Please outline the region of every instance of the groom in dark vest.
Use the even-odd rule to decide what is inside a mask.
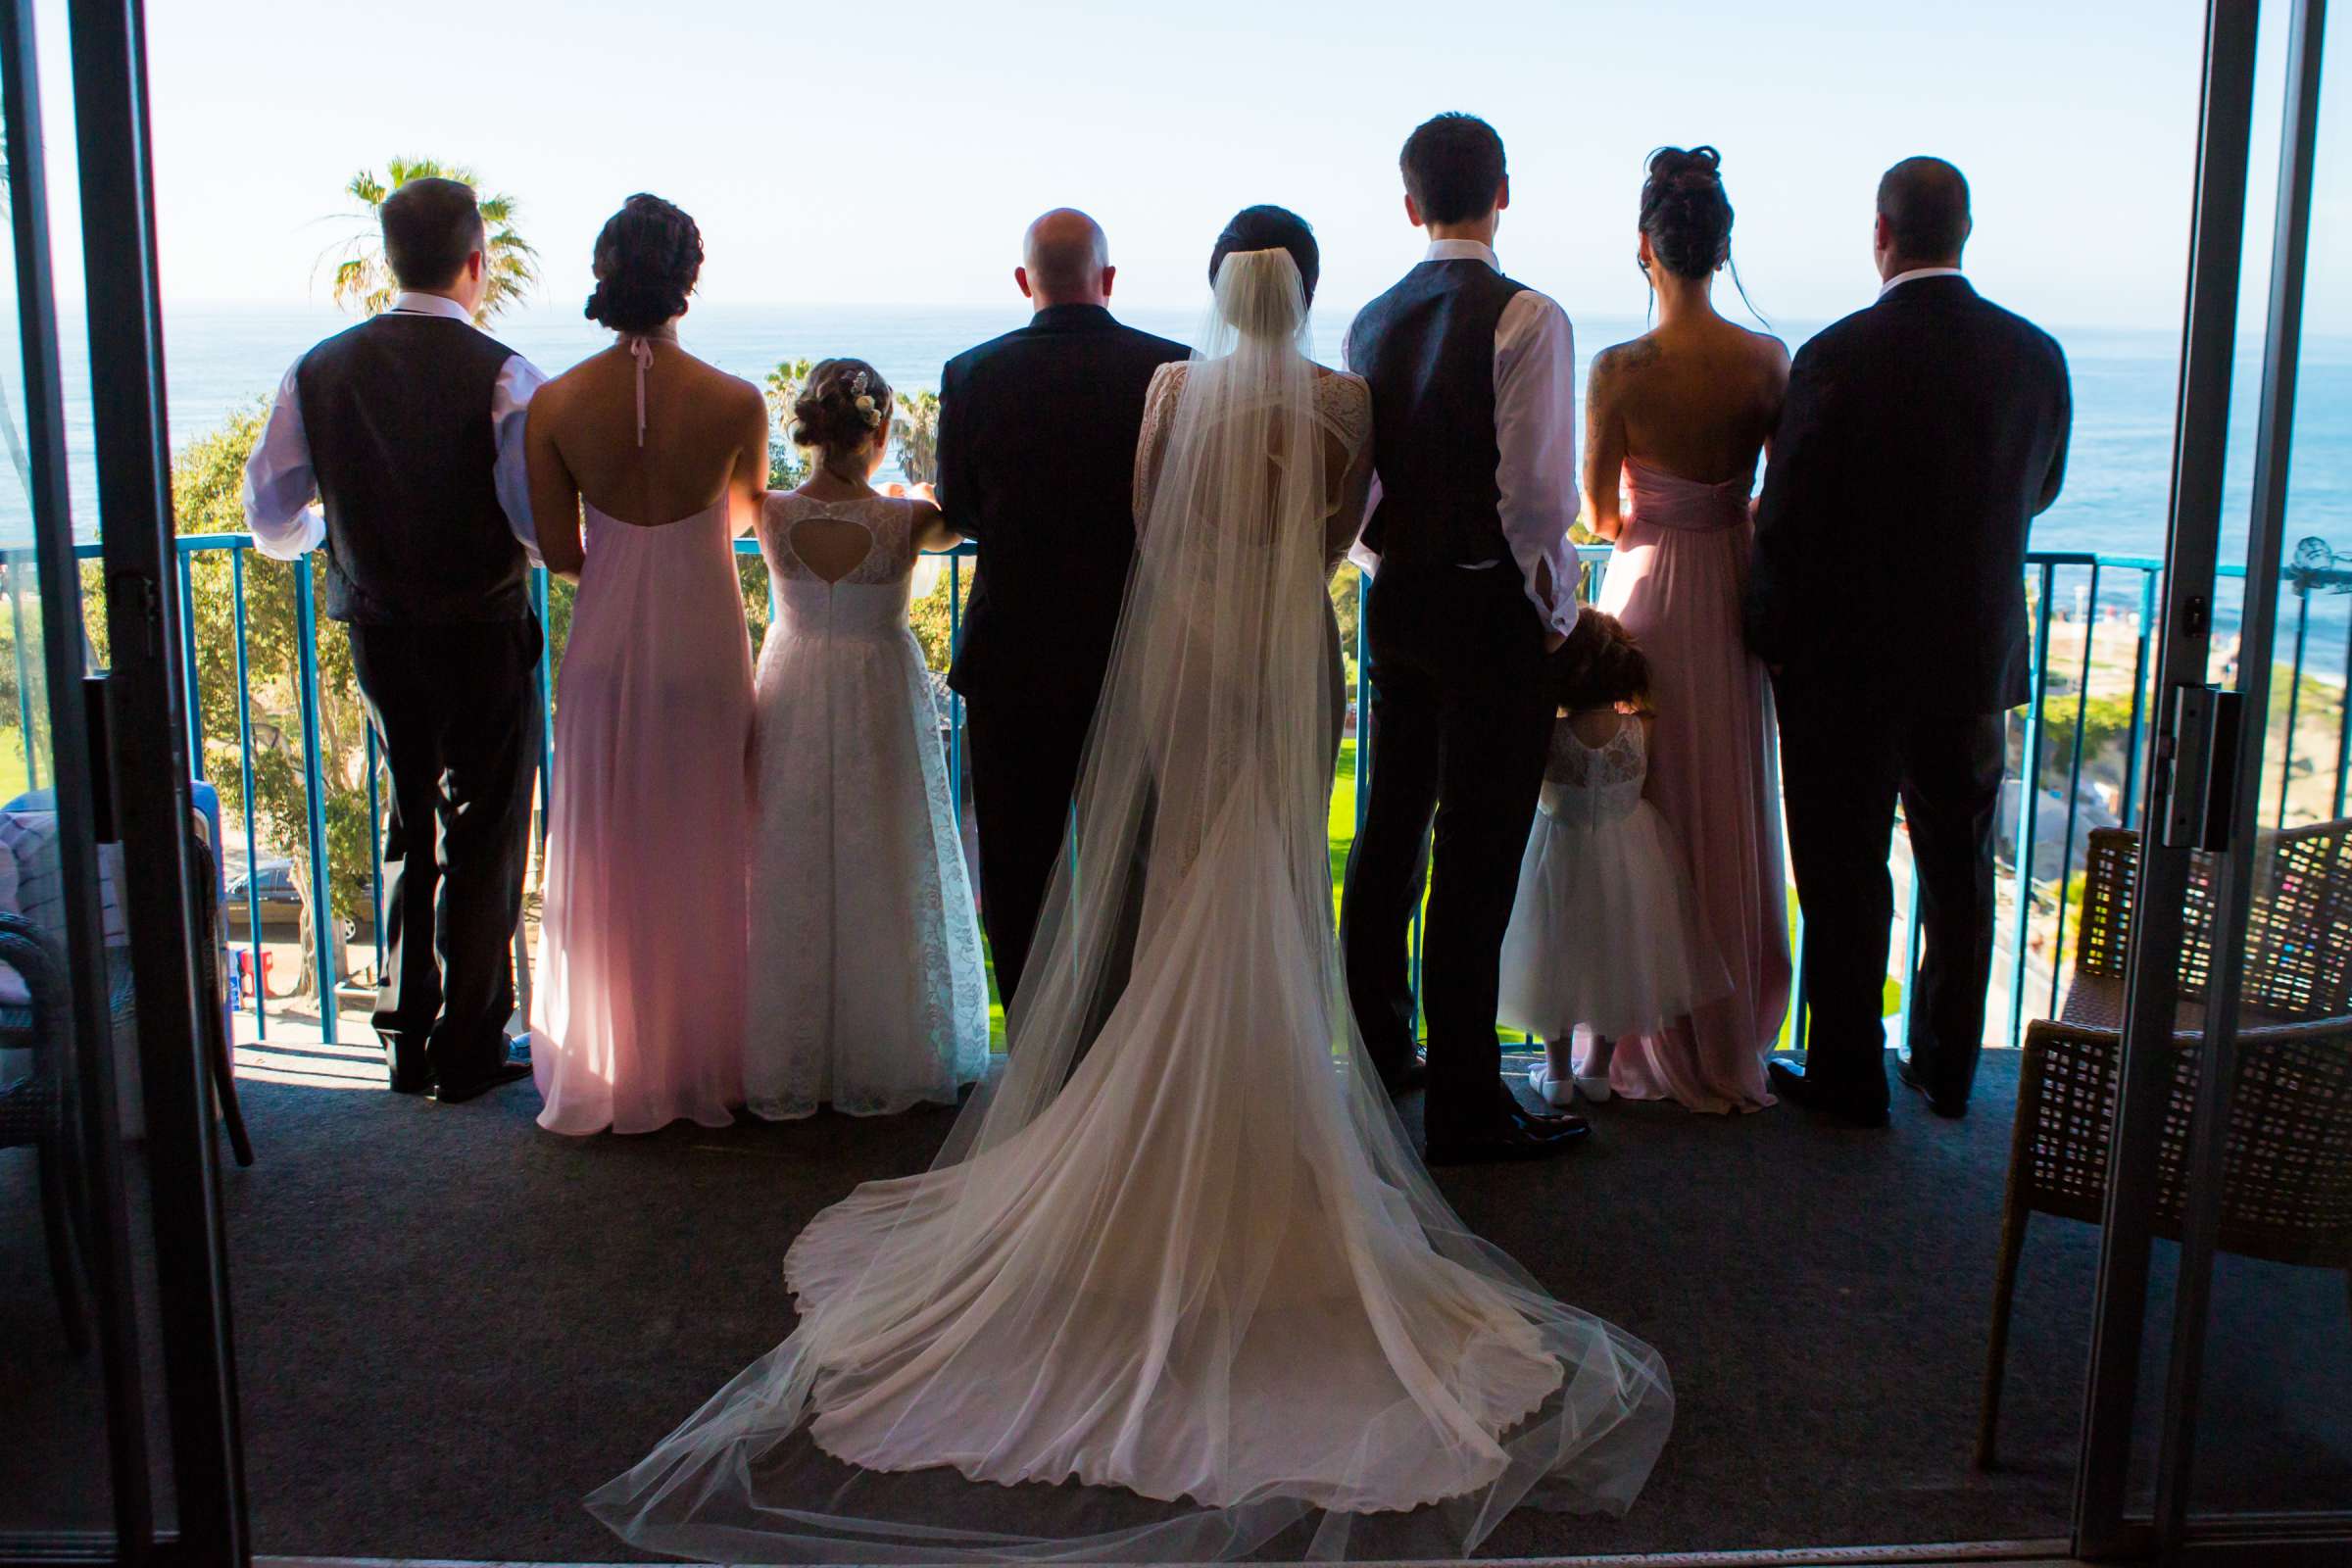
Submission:
[[[1495,1022],[1501,948],[1545,760],[1555,707],[1544,683],[1544,662],[1574,624],[1577,564],[1567,531],[1578,511],[1572,334],[1559,306],[1499,272],[1492,243],[1509,193],[1502,141],[1483,120],[1446,113],[1416,128],[1400,155],[1407,218],[1431,239],[1424,261],[1354,318],[1347,360],[1371,385],[1376,487],[1357,559],[1378,565],[1364,611],[1371,766],[1363,824],[1349,855],[1341,932],[1352,1008],[1372,1062],[1394,1094],[1427,1081],[1424,1127],[1431,1163],[1548,1156],[1588,1131],[1580,1118],[1530,1112],[1502,1083]],[[1429,1040],[1426,1069],[1418,1058],[1406,934],[1426,875],[1429,888],[1419,1004]]]
[[[363,701],[383,747],[393,786],[384,850],[386,957],[373,1015],[395,1090],[456,1102],[527,1075],[528,1064],[510,1061],[506,1025],[515,1006],[509,948],[519,918],[532,786],[541,749],[542,713],[534,674],[543,644],[526,586],[533,539],[522,452],[525,403],[543,378],[526,361],[473,325],[487,281],[484,224],[471,187],[454,180],[419,177],[401,186],[380,207],[384,255],[401,291],[387,311],[316,346],[286,375],[246,471],[246,516],[262,554],[291,561],[319,546],[324,613],[346,623]]]
[[[1040,217],[1029,228],[1015,281],[1034,309],[1029,324],[959,354],[942,371],[938,498],[952,527],[977,546],[976,571],[949,682],[966,704],[968,760],[977,821],[982,911],[1000,997],[1011,1006],[1057,859],[1067,852],[1071,811],[1084,746],[1107,668],[1135,546],[1132,486],[1146,395],[1155,368],[1190,356],[1186,346],[1121,324],[1107,309],[1115,274],[1102,228],[1084,213],[1062,208]]]

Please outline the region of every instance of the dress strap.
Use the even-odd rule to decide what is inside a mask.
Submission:
[[[646,407],[646,376],[653,359],[650,339],[643,336],[630,336],[624,340],[634,363],[635,388],[636,443],[639,448],[643,447],[647,421]]]

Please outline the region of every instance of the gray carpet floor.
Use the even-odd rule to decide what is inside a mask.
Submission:
[[[572,1560],[630,1556],[578,1506],[581,1495],[627,1465],[791,1326],[778,1259],[806,1217],[864,1180],[922,1169],[950,1125],[946,1112],[566,1141],[537,1131],[527,1083],[457,1108],[373,1092],[248,1082],[243,1095],[262,1162],[224,1174],[256,1542],[265,1552]],[[2089,1227],[2036,1219],[2019,1294],[2001,1474],[1969,1468],[2015,1082],[2015,1056],[1992,1053],[1970,1119],[1943,1123],[1898,1093],[1894,1128],[1877,1135],[1830,1130],[1790,1107],[1734,1120],[1619,1102],[1600,1108],[1590,1148],[1554,1165],[1444,1170],[1440,1183],[1472,1227],[1512,1252],[1559,1296],[1645,1337],[1663,1352],[1679,1389],[1679,1426],[1647,1492],[1623,1522],[1514,1514],[1485,1549],[1510,1555],[2058,1537],[2066,1531],[2096,1246]],[[2352,1501],[2352,1329],[2340,1277],[2232,1263],[2221,1281],[2204,1496],[2239,1505]],[[0,1314],[23,1329],[0,1386],[0,1426],[62,1406],[37,1370],[62,1368],[34,1225],[12,1223],[0,1237]],[[984,1489],[1005,1524],[1053,1506],[1048,1489]],[[25,1162],[0,1152],[0,1212],[28,1216]],[[21,1487],[0,1484],[0,1526],[24,1499]],[[970,1488],[943,1477],[943,1507]]]

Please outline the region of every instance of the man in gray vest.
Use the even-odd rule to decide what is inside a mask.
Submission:
[[[1543,680],[1544,661],[1575,623],[1576,561],[1567,531],[1578,511],[1572,332],[1558,304],[1500,273],[1492,244],[1509,190],[1501,140],[1488,123],[1469,115],[1443,114],[1415,129],[1400,155],[1407,217],[1431,238],[1424,261],[1354,318],[1346,357],[1372,388],[1376,496],[1356,554],[1378,565],[1364,614],[1371,771],[1362,828],[1349,855],[1341,932],[1352,1009],[1373,1062],[1395,1094],[1421,1083],[1405,938],[1426,870],[1430,885],[1418,1004],[1428,1029],[1424,1126],[1430,1162],[1541,1157],[1562,1152],[1587,1130],[1580,1118],[1532,1113],[1502,1085],[1495,1025],[1500,952],[1544,766],[1554,708]],[[1435,820],[1435,863],[1424,859]]]
[[[395,1091],[462,1102],[528,1074],[528,1064],[510,1061],[506,1024],[515,1006],[509,945],[519,919],[532,785],[541,749],[542,711],[534,676],[543,642],[526,584],[534,549],[522,442],[526,401],[544,378],[529,363],[473,325],[486,284],[486,233],[473,189],[460,181],[420,177],[401,186],[380,207],[385,257],[402,290],[389,310],[316,346],[287,372],[246,471],[245,512],[259,551],[288,561],[319,546],[324,613],[347,624],[362,698],[384,750],[392,784],[384,853],[386,957],[373,1015]]]

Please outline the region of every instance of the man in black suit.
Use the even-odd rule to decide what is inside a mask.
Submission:
[[[1106,308],[1115,278],[1102,229],[1085,214],[1065,209],[1045,214],[1030,226],[1015,282],[1034,307],[1032,322],[952,359],[942,374],[938,494],[951,526],[978,546],[975,579],[949,681],[965,702],[967,751],[978,828],[982,910],[1002,1000],[1013,1002],[1055,860],[1064,852],[1081,756],[1107,665],[1134,550],[1133,471],[1147,390],[1157,366],[1190,357],[1186,346],[1119,324]]]
[[[1925,935],[1902,1078],[1941,1116],[1963,1115],[1981,1050],[1994,925],[1993,840],[2005,756],[2005,711],[2031,697],[2023,564],[2031,520],[2059,495],[2072,416],[2065,357],[2050,335],[1981,297],[1959,271],[1972,224],[1965,177],[1941,159],[1910,158],[1888,170],[1879,188],[1874,251],[1884,284],[1877,303],[1822,331],[1798,352],[1769,464],[1745,606],[1748,643],[1775,672],[1789,844],[1804,917],[1809,1055],[1803,1068],[1772,1062],[1774,1087],[1789,1099],[1850,1125],[1884,1125],[1888,1102],[1881,1004],[1893,904],[1887,859],[1897,800],[1907,824]]]

